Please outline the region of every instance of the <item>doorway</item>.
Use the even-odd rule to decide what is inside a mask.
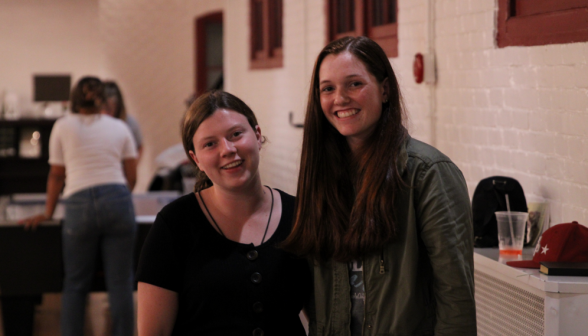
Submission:
[[[196,60],[195,73],[195,92],[197,96],[209,90],[216,89],[222,89],[224,80],[223,73],[223,16],[222,12],[215,12],[196,18],[195,26],[195,34],[196,38],[195,49]]]

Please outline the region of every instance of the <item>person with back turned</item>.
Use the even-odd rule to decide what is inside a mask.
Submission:
[[[131,193],[136,181],[136,145],[128,128],[122,121],[100,113],[105,100],[103,83],[96,77],[83,77],[74,87],[71,97],[72,113],[57,120],[50,135],[49,148],[50,171],[48,176],[46,210],[44,214],[31,217],[20,221],[27,228],[35,228],[40,222],[52,219],[59,195],[64,186],[65,214],[62,229],[63,258],[65,275],[63,289],[61,319],[61,333],[65,336],[83,336],[86,299],[94,278],[96,255],[101,252],[112,319],[112,335],[131,336],[134,332],[133,279],[133,253],[136,225]]]

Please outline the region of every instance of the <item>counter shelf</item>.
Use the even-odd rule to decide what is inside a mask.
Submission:
[[[550,276],[539,273],[539,269],[527,269],[508,266],[506,262],[517,258],[500,256],[497,248],[476,248],[474,253],[477,321],[478,325],[478,334],[489,335],[564,335],[568,336],[585,335],[588,328],[588,277],[568,276]],[[521,260],[528,260],[532,259],[534,248],[525,248]]]

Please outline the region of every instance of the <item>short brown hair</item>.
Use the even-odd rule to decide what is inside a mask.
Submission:
[[[227,92],[218,90],[214,90],[205,93],[198,97],[191,105],[185,113],[182,120],[181,133],[184,149],[189,159],[195,167],[196,173],[196,182],[193,190],[196,192],[209,187],[213,184],[203,171],[201,171],[190,156],[189,151],[194,151],[193,138],[199,126],[219,109],[226,109],[236,112],[245,116],[250,126],[255,130],[258,123],[254,113],[247,104],[237,97]],[[265,142],[265,137],[262,137],[262,142]]]
[[[102,106],[105,100],[104,91],[104,86],[101,80],[96,77],[87,76],[80,79],[74,87],[73,86],[71,97],[71,108],[73,113],[79,113],[81,108],[93,111],[97,113]]]

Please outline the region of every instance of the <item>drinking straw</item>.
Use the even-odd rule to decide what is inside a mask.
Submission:
[[[514,233],[511,215],[509,199],[509,195],[507,194],[505,194],[507,210],[507,213],[509,222],[511,237],[511,243],[513,247],[515,242],[514,238]]]

